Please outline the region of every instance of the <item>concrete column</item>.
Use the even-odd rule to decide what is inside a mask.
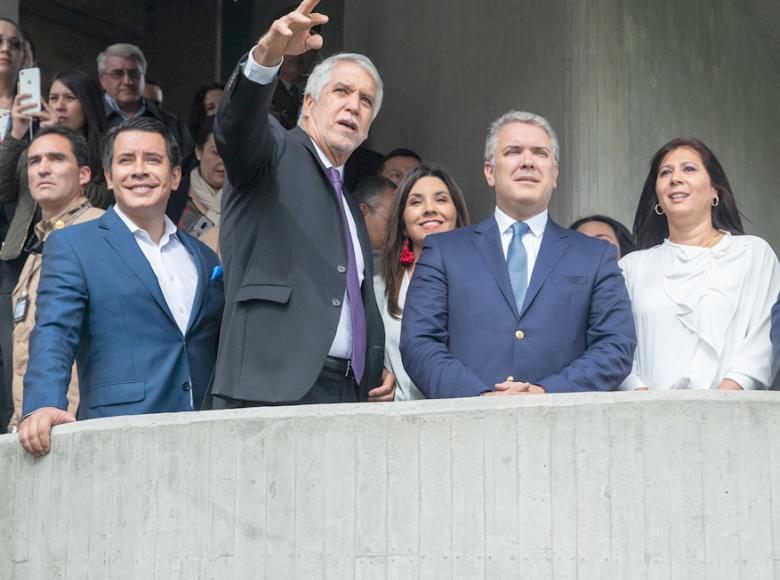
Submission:
[[[509,108],[531,110],[547,117],[560,136],[562,147],[561,178],[551,206],[553,217],[565,225],[577,217],[595,212],[613,215],[630,227],[651,155],[665,142],[677,136],[698,136],[711,146],[725,166],[750,233],[759,234],[780,250],[780,208],[775,167],[780,154],[780,117],[775,96],[780,92],[780,72],[765,37],[752,21],[746,5],[738,0],[705,0],[644,2],[640,0],[580,2],[556,0],[544,3],[452,0],[443,11],[440,4],[411,1],[350,0],[345,5],[345,49],[364,52],[375,59],[387,83],[386,104],[372,131],[371,144],[380,151],[403,145],[419,149],[425,158],[445,164],[466,191],[475,218],[485,217],[492,210],[492,197],[484,182],[480,165],[487,124]]]
[[[0,0],[0,15],[18,22],[19,10],[19,0]]]

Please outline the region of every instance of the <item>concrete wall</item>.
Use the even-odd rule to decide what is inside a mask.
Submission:
[[[18,22],[18,16],[19,0],[0,0],[0,13],[3,17],[11,19]]]
[[[551,207],[554,217],[564,224],[589,213],[608,213],[630,226],[651,154],[672,137],[696,135],[715,149],[727,171],[751,232],[762,235],[780,250],[780,207],[775,167],[780,151],[780,112],[776,97],[780,90],[780,72],[767,40],[743,2],[736,0],[657,1],[627,0],[516,2],[454,0],[443,10],[438,2],[355,0],[346,2],[345,49],[365,52],[376,60],[387,83],[387,103],[372,132],[371,144],[380,151],[405,144],[450,168],[467,193],[475,218],[483,218],[492,210],[492,196],[482,178],[481,157],[487,124],[509,108],[528,109],[548,117],[562,142],[561,180]]]
[[[295,407],[105,419],[55,428],[52,454],[39,460],[24,454],[12,434],[0,437],[0,577],[20,580],[106,578],[118,579],[373,578],[451,578],[616,579],[651,578],[769,579],[780,573],[780,399],[776,393],[728,393],[706,392],[616,393],[419,402],[402,404]]]

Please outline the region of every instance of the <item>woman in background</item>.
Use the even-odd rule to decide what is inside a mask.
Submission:
[[[780,269],[776,255],[765,241],[757,237],[745,235],[731,186],[721,165],[711,150],[698,139],[676,139],[664,145],[654,156],[641,195],[634,223],[634,233],[639,249],[621,260],[635,319],[638,343],[632,372],[622,385],[621,389],[763,389],[771,385],[773,378],[772,349],[770,337],[770,311],[780,289]]]
[[[375,293],[385,327],[385,367],[396,375],[397,383],[395,400],[411,400],[426,398],[413,383],[403,367],[399,347],[402,314],[407,291],[416,263],[420,256],[425,238],[428,234],[446,232],[469,224],[469,217],[465,199],[459,187],[452,178],[443,168],[422,164],[413,169],[399,185],[388,221],[388,236],[381,262],[381,272],[374,277]]]
[[[224,164],[215,145],[213,133],[214,117],[210,116],[201,125],[199,131],[195,136],[195,151],[198,164],[190,173],[190,184],[188,201],[178,225],[182,229],[199,238],[216,252],[218,249],[213,245],[217,237],[220,218],[222,190],[224,184],[225,172]]]
[[[610,217],[601,215],[594,215],[582,218],[573,223],[569,228],[589,236],[604,240],[616,247],[619,259],[637,249],[634,244],[631,232],[622,224],[616,220]]]

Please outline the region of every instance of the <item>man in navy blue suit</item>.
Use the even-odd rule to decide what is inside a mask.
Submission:
[[[486,143],[484,175],[497,196],[495,214],[475,226],[427,237],[405,300],[400,349],[407,372],[423,393],[432,398],[605,390],[615,390],[631,368],[636,339],[630,303],[613,246],[559,226],[548,217],[548,203],[557,184],[559,148],[555,133],[544,118],[530,113],[511,111],[492,123]]]
[[[108,184],[117,201],[101,218],[55,232],[46,239],[37,302],[36,325],[31,335],[29,364],[24,383],[23,421],[18,435],[23,448],[38,456],[49,452],[51,426],[77,420],[67,410],[66,394],[74,358],[77,364],[80,393],[78,419],[199,409],[214,365],[224,296],[217,256],[203,244],[177,228],[164,214],[168,198],[181,181],[181,158],[176,140],[165,126],[153,119],[135,118],[111,130],[107,135],[103,163]]]

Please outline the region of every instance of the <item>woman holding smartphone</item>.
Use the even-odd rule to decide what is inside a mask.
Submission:
[[[24,49],[24,38],[16,23],[6,18],[0,18],[0,141],[4,140],[11,127],[11,112],[16,90],[18,72],[22,64]]]

